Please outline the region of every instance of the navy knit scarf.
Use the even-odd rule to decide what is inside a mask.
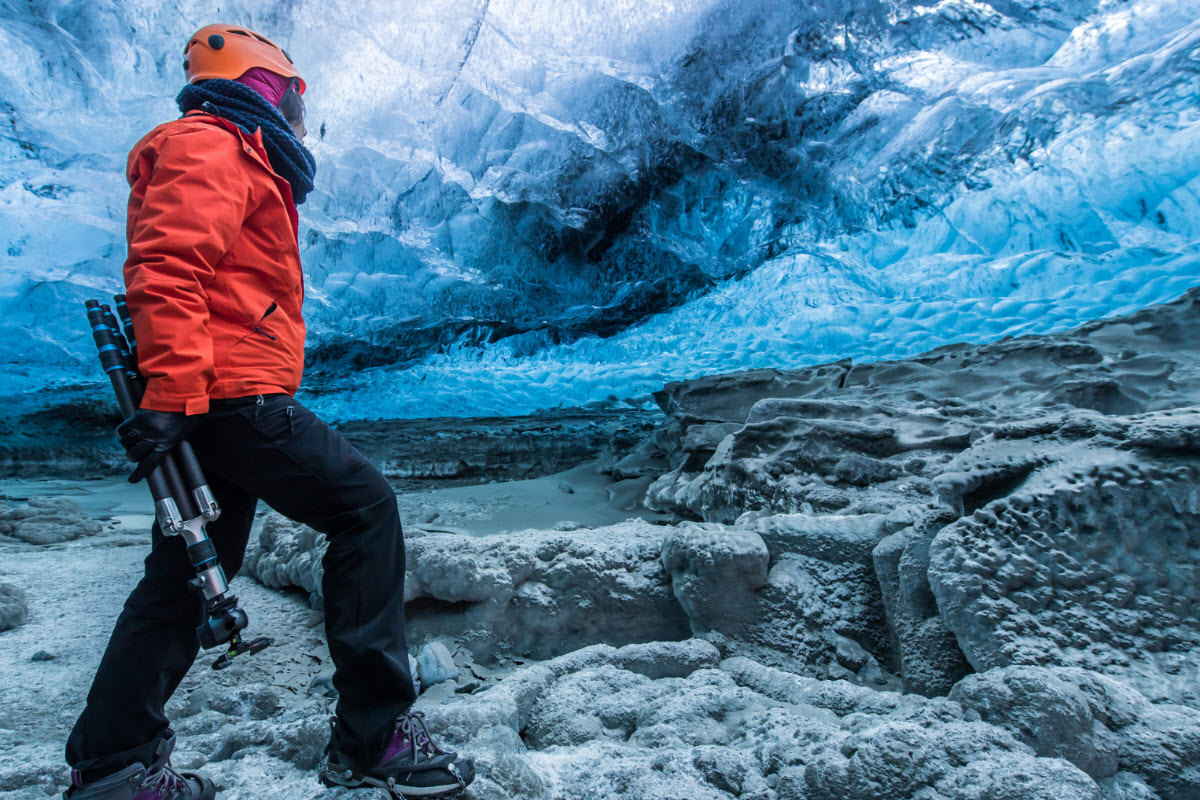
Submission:
[[[280,111],[253,89],[235,81],[220,79],[212,79],[185,86],[175,100],[183,113],[199,109],[231,121],[250,134],[259,128],[271,166],[275,172],[289,182],[295,204],[302,204],[314,186],[315,161],[309,150],[301,143]]]

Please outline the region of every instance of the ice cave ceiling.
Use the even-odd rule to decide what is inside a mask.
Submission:
[[[1185,0],[865,2],[550,2],[543,0],[222,2],[103,2],[0,3],[0,230],[5,246],[0,274],[0,394],[36,396],[101,379],[78,301],[119,290],[124,248],[124,154],[148,128],[175,115],[182,43],[194,28],[219,18],[256,28],[286,46],[308,81],[309,143],[318,161],[317,189],[302,210],[301,246],[307,281],[310,397],[336,417],[513,414],[593,403],[640,403],[666,380],[745,368],[908,356],[945,343],[1060,330],[1176,297],[1200,280],[1200,10]]]

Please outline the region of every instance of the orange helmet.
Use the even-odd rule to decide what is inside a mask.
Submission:
[[[186,77],[189,83],[213,78],[235,80],[252,68],[259,67],[286,78],[295,77],[299,82],[299,90],[302,95],[307,86],[296,70],[290,56],[281,48],[262,36],[248,29],[232,25],[215,24],[201,28],[189,39],[184,51],[185,58],[183,64]]]

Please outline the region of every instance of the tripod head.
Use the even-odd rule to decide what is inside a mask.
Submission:
[[[273,640],[266,637],[261,637],[245,643],[239,634],[248,624],[247,614],[238,606],[237,596],[226,594],[220,600],[207,604],[207,619],[197,627],[197,635],[203,649],[211,649],[229,643],[228,651],[213,662],[213,669],[220,670],[230,666],[237,656],[257,653],[269,646]],[[198,590],[202,589],[202,582],[200,578],[194,578],[190,584]]]

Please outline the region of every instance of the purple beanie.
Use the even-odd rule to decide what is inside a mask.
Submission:
[[[249,70],[236,80],[255,90],[274,106],[278,107],[283,96],[294,79],[280,76],[266,69],[256,67]]]

